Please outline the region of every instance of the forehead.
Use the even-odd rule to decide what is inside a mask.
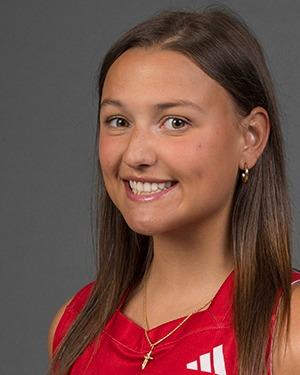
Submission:
[[[112,65],[109,69],[103,85],[102,98],[107,96],[119,99],[125,98],[132,99],[144,99],[153,97],[165,99],[188,98],[192,100],[209,102],[218,99],[228,100],[229,97],[225,89],[210,77],[190,58],[176,51],[164,50],[156,48],[132,48],[123,53]]]

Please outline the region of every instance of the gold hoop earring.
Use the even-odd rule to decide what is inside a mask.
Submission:
[[[247,166],[247,163],[245,163],[244,166],[244,172],[242,174],[242,180],[245,185],[248,182],[249,178],[249,170]]]

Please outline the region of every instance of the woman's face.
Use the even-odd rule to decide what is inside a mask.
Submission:
[[[111,66],[105,80],[101,97],[99,155],[104,181],[108,194],[121,213],[131,229],[139,233],[150,235],[175,232],[189,228],[199,230],[211,220],[228,219],[240,163],[243,140],[239,119],[229,94],[187,57],[177,52],[157,49],[133,48],[122,54]]]

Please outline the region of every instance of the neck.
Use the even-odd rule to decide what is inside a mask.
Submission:
[[[215,222],[204,230],[203,226],[200,231],[193,228],[189,230],[185,229],[180,232],[158,235],[153,237],[153,246],[154,256],[148,274],[148,289],[150,294],[159,296],[167,295],[171,298],[176,298],[187,293],[198,295],[203,287],[203,295],[210,294],[219,286],[233,269],[233,258],[231,246],[229,225],[218,227],[218,224]]]

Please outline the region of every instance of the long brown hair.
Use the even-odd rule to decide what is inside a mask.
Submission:
[[[162,11],[123,34],[105,55],[100,69],[99,82],[99,95],[101,100],[103,83],[110,67],[119,56],[130,48],[146,48],[155,46],[165,50],[177,51],[189,57],[206,73],[230,93],[239,112],[246,117],[255,106],[261,106],[268,112],[271,126],[269,140],[263,153],[251,171],[251,177],[247,185],[237,180],[232,213],[232,242],[235,265],[234,321],[238,350],[238,372],[243,375],[257,375],[266,373],[266,358],[271,318],[278,291],[282,291],[282,313],[279,317],[278,325],[280,333],[287,326],[290,306],[290,275],[291,271],[290,240],[291,222],[283,150],[283,143],[278,112],[271,78],[259,43],[243,22],[230,11],[218,8],[209,8],[201,11]],[[128,287],[133,287],[138,285],[151,261],[153,252],[151,237],[135,233],[128,227],[121,214],[111,201],[104,187],[98,157],[99,123],[96,136],[95,153],[97,168],[95,234],[98,259],[96,283],[88,302],[68,332],[55,354],[52,365],[58,366],[57,374],[65,374],[90,342],[97,337],[119,304],[120,298]]]

